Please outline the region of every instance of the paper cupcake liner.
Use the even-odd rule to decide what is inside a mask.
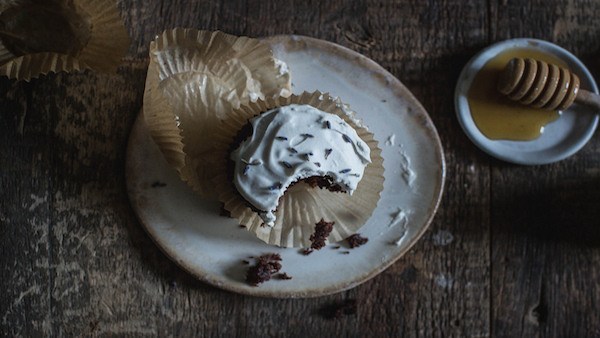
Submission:
[[[248,79],[246,92],[253,92],[261,97],[268,97],[278,95],[289,96],[290,82],[290,76],[288,72],[279,70],[269,45],[257,39],[236,36],[217,31],[207,31],[191,29],[178,28],[161,33],[150,45],[151,66],[158,67],[160,81],[174,74],[190,71],[198,71],[204,68],[209,70],[215,76],[220,77],[228,68],[237,67],[243,68]]]
[[[70,72],[85,69],[108,73],[114,72],[125,54],[129,45],[129,38],[119,15],[115,2],[111,0],[84,0],[62,1],[57,0],[44,2],[28,0],[17,0],[4,3],[0,8],[0,15],[5,15],[7,20],[14,20],[9,31],[4,31],[0,36],[0,75],[19,80],[27,80],[52,72]],[[25,29],[20,25],[35,25],[35,20],[29,20],[28,15],[24,8],[48,12],[63,19],[68,27],[67,31],[59,29],[55,22],[49,26],[56,30]],[[24,20],[12,18],[28,18]],[[13,39],[13,41],[3,41],[7,39]]]
[[[212,138],[220,119],[225,114],[240,106],[240,102],[235,90],[227,86],[218,78],[205,73],[188,72],[174,75],[162,81],[157,93],[143,109],[155,140],[160,146],[168,160],[178,171],[181,178],[203,195],[209,197],[212,192],[212,185],[207,183],[215,175],[212,167],[214,150]],[[171,111],[173,115],[164,113]]]
[[[121,62],[121,58],[126,54],[130,44],[130,39],[126,29],[121,19],[114,0],[74,0],[75,8],[79,7],[82,11],[88,15],[92,27],[90,39],[84,49],[79,53],[78,58],[92,69],[102,72],[115,72],[118,66]]]
[[[163,32],[150,46],[150,60],[144,96],[144,117],[154,141],[158,145],[168,162],[193,189],[205,197],[215,197],[214,190],[211,180],[215,176],[212,140],[220,122],[227,114],[252,98],[265,97],[289,93],[290,83],[289,73],[281,73],[275,64],[270,47],[258,40],[245,37],[237,37],[220,32],[211,32],[178,28]]]
[[[334,228],[328,238],[329,243],[342,240],[355,233],[370,217],[377,204],[383,189],[384,173],[383,160],[380,149],[372,133],[358,123],[351,112],[337,99],[319,92],[310,93],[306,92],[298,96],[280,97],[252,102],[231,113],[223,122],[218,135],[215,139],[217,151],[221,156],[215,167],[220,174],[214,180],[215,186],[219,194],[219,199],[234,218],[266,243],[283,247],[311,247],[309,236],[315,232],[315,224],[322,220],[335,222]],[[298,184],[291,186],[280,200],[276,213],[277,219],[273,227],[264,226],[263,221],[236,190],[231,178],[227,176],[232,141],[242,127],[248,123],[248,119],[274,108],[291,104],[307,104],[326,112],[334,114],[342,118],[356,130],[359,136],[370,148],[372,162],[366,168],[362,179],[353,194],[331,192],[326,189],[312,188],[305,184]]]
[[[1,65],[9,61],[14,58],[15,58],[15,55],[8,50],[4,45],[0,39],[0,65]]]

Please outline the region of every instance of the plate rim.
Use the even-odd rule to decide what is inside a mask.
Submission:
[[[148,220],[144,218],[132,187],[130,185],[130,177],[136,176],[135,166],[131,160],[133,149],[132,145],[138,121],[143,121],[141,108],[128,137],[125,166],[126,186],[130,204],[141,226],[160,250],[173,262],[183,270],[195,278],[212,286],[228,291],[250,296],[277,298],[310,298],[323,296],[341,292],[355,287],[373,278],[388,268],[409,251],[421,238],[428,229],[437,213],[444,191],[446,175],[446,166],[443,148],[439,135],[427,111],[423,106],[405,86],[400,80],[376,62],[365,56],[348,48],[329,41],[300,35],[276,35],[260,39],[272,45],[289,41],[304,41],[313,48],[324,49],[331,49],[351,59],[360,60],[364,66],[375,73],[382,75],[389,80],[389,86],[395,87],[397,91],[402,93],[402,98],[407,100],[409,104],[418,110],[418,118],[423,120],[423,129],[434,146],[435,157],[439,162],[439,175],[433,193],[434,197],[430,202],[425,222],[415,234],[412,240],[406,244],[405,248],[387,262],[377,266],[368,273],[357,276],[348,282],[335,284],[315,290],[294,292],[256,288],[244,288],[238,287],[234,284],[225,284],[217,280],[211,279],[209,273],[202,273],[179,258],[167,244],[161,243],[154,229],[147,225]]]
[[[516,148],[510,154],[492,149],[488,143],[502,142],[508,140],[493,140],[486,137],[478,130],[476,126],[471,126],[470,122],[474,122],[472,118],[468,102],[463,104],[463,100],[466,100],[466,94],[463,93],[470,88],[473,78],[469,79],[469,72],[474,63],[480,60],[486,52],[503,47],[505,45],[509,48],[515,48],[519,44],[533,47],[552,54],[568,63],[572,63],[578,67],[582,74],[591,85],[594,93],[599,94],[598,87],[592,75],[585,65],[573,54],[564,48],[546,40],[531,38],[514,38],[497,42],[484,48],[474,55],[465,65],[462,69],[457,81],[454,93],[454,105],[456,116],[463,131],[471,141],[474,144],[481,150],[493,157],[509,163],[529,166],[550,164],[561,161],[573,155],[583,148],[589,141],[594,134],[598,124],[599,116],[597,112],[591,124],[577,141],[571,147],[555,156],[550,156],[540,160],[531,159],[531,160],[516,158],[512,154],[517,153],[524,154],[533,152],[519,152]],[[532,153],[539,153],[545,150],[540,150]],[[543,49],[537,46],[543,46]]]

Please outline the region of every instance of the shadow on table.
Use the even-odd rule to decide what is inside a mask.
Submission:
[[[225,292],[199,280],[192,275],[180,267],[165,255],[151,239],[149,235],[145,232],[134,215],[132,210],[130,210],[131,214],[127,229],[130,235],[134,248],[139,251],[142,263],[150,270],[159,275],[162,279],[168,283],[169,287],[175,288],[179,286],[196,289],[200,291],[212,293],[218,291]]]
[[[213,293],[221,290],[199,280],[179,266],[164,253],[160,249],[143,228],[128,202],[127,213],[127,229],[134,249],[138,250],[140,255],[140,262],[146,266],[145,268],[156,274],[172,288],[180,286],[196,289],[200,291]],[[126,196],[126,191],[123,195]],[[125,188],[123,183],[123,190]]]
[[[507,189],[502,193],[503,197],[492,201],[494,211],[491,216],[493,228],[499,232],[507,232],[522,233],[529,237],[552,241],[565,242],[592,247],[600,246],[600,177],[564,180],[556,179],[557,183],[555,186],[537,187],[528,187],[526,183],[519,189]]]

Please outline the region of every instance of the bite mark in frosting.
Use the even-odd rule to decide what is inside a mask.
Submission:
[[[352,127],[336,115],[324,112],[309,105],[301,105],[293,104],[268,111],[250,120],[253,132],[231,155],[231,159],[235,162],[234,183],[239,193],[253,206],[260,211],[259,215],[267,225],[274,226],[276,219],[275,212],[280,198],[292,183],[313,176],[330,177],[334,184],[340,185],[344,191],[350,194],[355,190],[364,173],[365,166],[371,162],[369,148]]]

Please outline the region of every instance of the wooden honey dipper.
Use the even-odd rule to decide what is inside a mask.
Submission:
[[[527,58],[512,58],[505,67],[500,75],[498,82],[498,90],[512,100],[517,101],[525,105],[550,110],[566,110],[574,101],[591,107],[600,111],[600,96],[596,94],[580,88],[580,81],[578,76],[567,69],[538,60]]]

